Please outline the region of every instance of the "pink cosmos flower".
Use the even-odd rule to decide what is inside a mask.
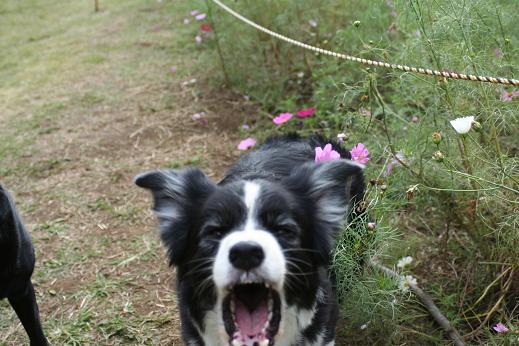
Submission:
[[[374,228],[375,230],[376,225],[377,224],[373,222],[369,222],[367,225],[369,229],[373,230]]]
[[[332,145],[330,143],[326,144],[324,148],[319,147],[315,147],[315,162],[329,161],[332,160],[338,160],[341,158],[339,153],[336,151],[332,149]]]
[[[352,157],[352,160],[362,164],[366,164],[369,160],[369,152],[367,148],[361,143],[359,143],[355,146],[354,146],[350,152]]]
[[[197,10],[192,10],[190,13],[191,16],[195,16],[199,14],[200,12]]]
[[[389,34],[393,34],[397,32],[397,27],[396,23],[392,22],[394,23],[391,23],[387,30],[388,35]]]
[[[500,100],[504,102],[511,102],[515,97],[519,96],[519,90],[515,90],[515,88],[513,91],[509,92],[507,90],[503,89],[501,89],[501,95]]]
[[[301,118],[309,117],[313,115],[316,111],[316,108],[310,107],[312,108],[309,108],[303,109],[297,112],[297,116]]]
[[[250,125],[249,125],[245,123],[245,124],[242,125],[242,129],[250,129]]]
[[[369,110],[363,107],[362,106],[359,110],[359,113],[365,116],[366,116],[370,117],[372,114]]]
[[[206,18],[206,14],[204,13],[202,13],[197,15],[196,14],[195,19],[201,21],[199,20],[204,20]]]
[[[237,149],[242,150],[247,150],[251,148],[256,145],[257,142],[255,138],[250,137],[243,140],[238,144]]]
[[[204,112],[200,112],[192,115],[191,118],[196,121],[197,121],[203,125],[207,125],[208,124],[208,120],[206,118],[206,113]]]
[[[509,331],[509,330],[503,323],[500,322],[496,324],[492,327],[497,333],[505,333]]]
[[[403,153],[404,152],[400,151],[396,153],[396,158],[392,158],[388,164],[386,168],[385,176],[390,176],[395,166],[400,164],[400,162],[405,162],[405,158]]]
[[[205,32],[209,33],[207,32],[212,32],[212,28],[211,28],[210,24],[204,23],[200,25],[200,27],[201,31]]]
[[[273,122],[277,125],[283,124],[284,123],[290,120],[293,116],[293,114],[291,113],[280,113],[278,116],[273,119]]]
[[[411,120],[413,123],[417,123],[419,119],[417,116],[413,116]]]
[[[197,36],[196,34],[195,41],[197,44],[201,44],[203,39],[202,40],[202,36],[198,34]]]
[[[173,66],[170,68],[170,72],[173,74],[175,74],[177,71],[177,67],[175,66]]]

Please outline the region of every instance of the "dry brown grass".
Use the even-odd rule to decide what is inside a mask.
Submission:
[[[237,154],[234,149],[243,115],[250,107],[232,95],[209,89],[204,76],[193,63],[193,52],[173,49],[181,29],[180,12],[186,10],[185,5],[130,2],[124,5],[122,0],[92,19],[87,11],[76,23],[79,27],[60,39],[50,38],[49,50],[58,55],[66,68],[61,76],[49,75],[47,80],[30,79],[3,85],[1,94],[10,95],[0,116],[2,127],[0,134],[11,143],[3,151],[1,181],[13,191],[26,223],[33,237],[37,254],[37,265],[34,277],[44,328],[52,344],[111,345],[129,344],[180,345],[179,323],[173,286],[173,273],[167,266],[163,250],[154,231],[156,227],[147,194],[133,185],[133,176],[143,170],[197,162],[211,178],[217,179]],[[6,303],[0,304],[0,345],[18,345],[26,342],[26,337],[20,324]],[[209,123],[203,125],[191,119],[191,114],[205,110]],[[168,70],[172,61],[184,70],[176,76],[171,75]],[[23,62],[14,62],[0,73],[8,73],[7,68],[21,72]],[[191,87],[182,86],[182,81],[195,77],[199,81]],[[31,10],[52,17],[47,11],[58,9],[37,7]],[[85,62],[77,56],[90,56],[96,63]],[[157,33],[149,31],[152,24],[161,26]],[[76,50],[76,55],[65,56],[68,50]],[[74,10],[72,3],[65,9],[61,13]],[[50,52],[41,47],[43,56]]]

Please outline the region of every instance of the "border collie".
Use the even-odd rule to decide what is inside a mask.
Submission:
[[[12,199],[6,190],[5,191],[0,184],[0,299],[7,298],[23,325],[29,337],[31,346],[44,346],[48,345],[41,326],[35,294],[31,279],[35,263],[35,259],[34,250],[30,238],[23,225],[19,217]]]
[[[242,156],[227,172],[223,180],[216,184],[209,180],[199,169],[161,170],[142,173],[134,180],[138,186],[151,190],[154,200],[154,210],[159,220],[161,238],[168,252],[170,264],[177,267],[177,287],[184,342],[190,346],[265,346],[334,345],[338,306],[329,268],[333,241],[351,205],[364,194],[363,166],[352,161],[350,153],[331,143],[344,159],[315,163],[314,148],[330,142],[316,136],[306,139],[292,135],[270,139],[258,149]]]

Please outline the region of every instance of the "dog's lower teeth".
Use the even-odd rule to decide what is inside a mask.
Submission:
[[[239,340],[235,339],[232,341],[232,346],[242,346],[242,344]]]
[[[262,340],[259,344],[261,346],[268,346],[269,344],[269,340],[267,339]]]

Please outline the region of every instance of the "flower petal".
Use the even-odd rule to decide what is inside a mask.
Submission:
[[[297,116],[301,118],[309,117],[313,115],[316,111],[316,108],[310,107],[312,108],[309,108],[303,109],[297,112]]]
[[[329,143],[324,146],[324,148],[319,147],[315,147],[315,162],[327,161],[332,160],[337,160],[341,158],[340,153],[336,152],[338,151],[333,150],[332,145]]]
[[[475,118],[474,116],[466,116],[468,117],[463,117],[452,120],[450,122],[452,126],[458,134],[465,134],[469,132],[471,128]]]
[[[247,150],[252,147],[256,145],[257,142],[255,138],[251,137],[248,137],[240,142],[237,147],[237,149],[242,150]]]
[[[278,116],[273,119],[273,122],[277,125],[283,124],[284,123],[291,119],[293,116],[293,114],[291,113],[280,113]]]

